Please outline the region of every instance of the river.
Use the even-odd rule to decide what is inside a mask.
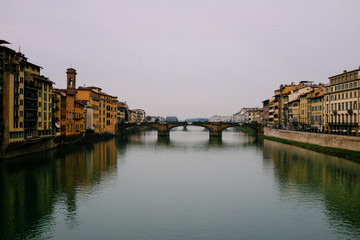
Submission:
[[[209,139],[209,133],[197,127],[188,127],[187,132],[179,128],[171,132],[169,139],[158,139],[156,131],[144,132],[79,147],[47,152],[4,161],[0,165],[0,239],[96,239],[163,240],[281,239],[360,239],[360,164],[336,157],[268,140],[262,140],[244,133],[231,130],[224,131],[222,140]]]

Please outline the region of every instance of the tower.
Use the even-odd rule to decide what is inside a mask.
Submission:
[[[76,89],[76,74],[77,74],[75,69],[72,68],[68,68],[66,73],[67,75],[67,89]]]

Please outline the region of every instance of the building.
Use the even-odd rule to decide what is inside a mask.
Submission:
[[[56,137],[61,135],[61,98],[62,94],[61,91],[57,90],[58,89],[53,89],[52,98],[53,96],[53,123],[52,121],[53,127],[53,135],[56,136]]]
[[[76,99],[76,92],[77,94],[76,85],[76,70],[72,68],[68,68],[66,72],[67,89],[55,89],[53,92],[53,97],[56,101],[53,106],[54,110],[55,123],[54,124],[56,128],[60,124],[60,135],[68,137],[69,136],[79,135],[83,134],[84,130],[84,104]],[[58,135],[58,133],[55,134]]]
[[[40,74],[41,67],[28,61],[24,54],[15,51],[5,46],[8,42],[0,39],[0,139],[2,152],[6,151],[11,143],[20,142],[28,142],[41,141],[41,139],[52,137],[52,88],[53,82]]]
[[[135,122],[140,123],[145,121],[145,111],[141,109],[133,109],[133,112],[135,112]]]
[[[265,100],[261,103],[263,103],[263,114],[262,119],[263,117],[263,121],[262,123],[267,126],[268,124],[269,126],[269,112],[270,100],[272,99],[268,99],[266,100]]]
[[[76,99],[83,102],[84,106],[87,106],[87,109],[91,109],[92,115],[92,124],[91,124],[87,121],[86,125],[85,130],[91,130],[95,132],[93,133],[99,133],[101,132],[100,121],[99,112],[100,114],[100,97],[98,93],[90,88],[86,87],[79,86],[77,89],[76,95]],[[85,118],[88,119],[88,117]]]
[[[165,121],[168,122],[178,122],[178,118],[175,116],[167,116]]]
[[[117,105],[117,123],[124,123],[129,122],[129,109],[127,104],[125,103],[127,102],[118,102]]]
[[[85,114],[86,115],[84,123],[85,127],[85,130],[90,130],[96,133],[108,133],[115,134],[115,127],[117,120],[118,113],[117,112],[117,97],[104,93],[101,88],[93,86],[88,87],[82,86],[78,86],[76,93],[76,100],[81,101],[86,111]],[[92,114],[92,117],[89,115]]]
[[[310,122],[308,122],[308,113],[307,108],[308,110],[307,103],[307,94],[309,93],[305,93],[299,96],[300,100],[299,99],[300,109],[300,128],[301,130],[305,130],[310,128]]]
[[[146,116],[145,119],[146,122],[165,122],[165,118],[158,116]]]
[[[131,110],[127,111],[129,112],[129,123],[135,123],[137,118],[137,113],[135,111]]]
[[[112,96],[101,91],[101,88],[97,88],[91,87],[96,90],[100,97],[100,112],[99,116],[100,122],[99,120],[100,126],[100,133],[106,133],[115,134],[115,129],[117,121],[117,98],[116,96]]]
[[[337,134],[359,135],[359,87],[360,66],[359,68],[351,71],[345,71],[342,73],[329,77],[329,84],[325,88],[324,99],[324,127],[326,132]]]
[[[323,130],[323,123],[324,125],[323,118],[323,105],[324,93],[324,89],[317,89],[308,94],[308,102],[310,101],[311,112],[310,113],[310,129],[313,131],[318,132],[322,132]],[[309,108],[309,103],[308,106]]]

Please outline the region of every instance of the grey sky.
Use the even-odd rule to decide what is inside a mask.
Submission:
[[[130,108],[144,108],[148,115],[176,115],[181,118],[194,117],[209,117],[216,114],[229,115],[239,111],[243,107],[261,106],[261,101],[272,96],[274,90],[281,84],[306,80],[327,83],[329,76],[360,67],[360,61],[360,0],[253,0],[249,1],[233,0],[142,0],[69,1],[65,0],[15,0],[2,3],[2,9],[6,9],[0,16],[0,39],[4,39],[12,43],[11,47],[17,50],[19,46],[30,61],[43,67],[43,74],[49,77],[56,83],[55,88],[65,88],[65,69],[71,66],[78,70],[77,85],[93,85],[101,87],[107,93],[118,96],[120,101],[127,101]]]

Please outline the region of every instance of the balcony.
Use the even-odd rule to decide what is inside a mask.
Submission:
[[[353,110],[351,109],[346,111],[350,114],[353,114]]]
[[[35,90],[42,90],[41,85],[36,84],[33,82],[31,82],[25,81],[25,88]]]
[[[333,110],[332,112],[333,114],[337,114],[339,112],[337,110]]]
[[[12,70],[11,73],[15,75],[19,75],[19,70]]]
[[[329,126],[336,127],[357,127],[358,125],[358,123],[328,123]]]
[[[37,122],[38,118],[37,117],[35,118],[26,118],[24,119],[27,123],[27,121],[32,122]]]
[[[38,100],[38,96],[36,95],[25,95],[24,98],[25,99],[37,101]]]

